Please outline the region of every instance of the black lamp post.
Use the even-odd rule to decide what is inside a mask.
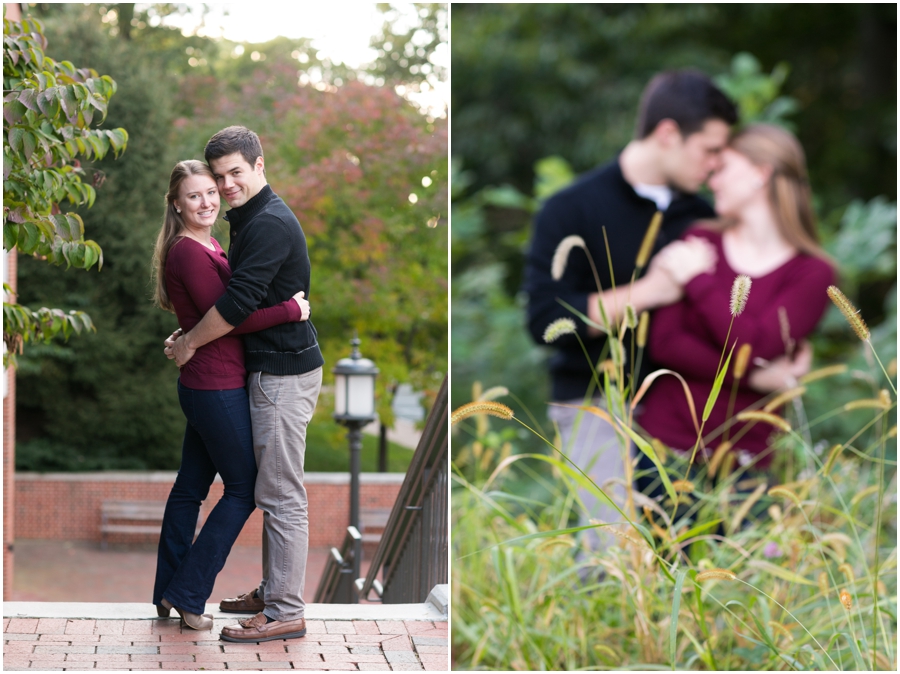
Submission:
[[[360,341],[356,334],[351,342],[353,349],[350,357],[341,359],[332,370],[335,376],[335,406],[334,419],[347,427],[350,447],[350,469],[351,473],[350,506],[350,525],[359,530],[359,489],[360,455],[362,444],[362,428],[376,418],[375,407],[375,379],[379,371],[372,361],[362,357],[359,348]]]

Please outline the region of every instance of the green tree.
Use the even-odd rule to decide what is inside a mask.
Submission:
[[[63,279],[50,268],[30,258],[20,258],[19,277],[22,302],[70,305],[89,312],[98,331],[68,343],[34,347],[21,358],[18,385],[18,434],[17,461],[21,469],[171,469],[177,465],[184,421],[174,390],[177,371],[162,353],[162,338],[176,327],[174,317],[151,306],[150,259],[161,219],[168,174],[179,157],[169,145],[174,94],[171,81],[159,74],[151,52],[144,49],[139,32],[127,40],[120,33],[112,37],[96,6],[63,5],[44,18],[51,48],[111,74],[120,85],[106,122],[133,130],[127,152],[114,162],[110,157],[85,165],[83,169],[105,177],[102,194],[91,211],[91,232],[105,252],[101,278],[83,275]]]
[[[380,34],[373,38],[371,45],[379,53],[376,61],[369,69],[369,73],[383,82],[393,85],[403,84],[415,92],[426,91],[435,87],[437,82],[446,81],[448,74],[438,55],[438,51],[447,48],[448,36],[447,22],[448,3],[413,3],[414,16],[403,19],[401,11],[390,3],[379,3],[378,8],[386,17]]]
[[[12,23],[4,18],[4,123],[3,127],[4,199],[4,251],[17,250],[54,264],[88,270],[96,263],[101,268],[103,261],[102,250],[94,240],[84,240],[84,222],[78,213],[61,213],[58,205],[65,200],[69,206],[93,205],[96,195],[94,185],[83,182],[86,173],[78,158],[101,160],[111,149],[116,157],[126,147],[128,136],[124,129],[90,129],[96,114],[101,124],[106,117],[108,102],[117,89],[114,80],[89,68],[78,69],[69,61],[57,62],[45,55],[46,40],[42,23],[34,18]],[[90,318],[85,312],[43,308],[34,311],[23,305],[4,301],[4,365],[22,351],[23,342],[36,341],[48,342],[59,333],[68,338],[70,334],[95,329]]]

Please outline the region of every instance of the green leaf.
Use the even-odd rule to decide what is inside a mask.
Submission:
[[[83,269],[88,270],[92,267],[95,262],[99,259],[95,251],[89,246],[85,245],[84,250],[84,258]]]
[[[725,376],[729,370],[729,366],[732,355],[737,342],[737,339],[732,347],[724,364],[719,372],[718,372],[704,409],[702,420],[705,422],[709,417],[721,390]]]
[[[41,239],[41,233],[38,227],[33,222],[25,222],[19,226],[18,246],[19,250],[27,254],[32,253]]]
[[[616,419],[619,423],[620,428],[624,430],[635,443],[642,452],[653,462],[657,469],[667,493],[674,503],[678,503],[678,497],[664,467],[657,456],[655,451],[650,444],[646,442],[643,438],[627,425]]]
[[[12,100],[5,100],[3,106],[4,119],[6,120],[8,127],[12,127],[21,120],[27,109],[24,105],[19,102],[17,98],[13,98]]]
[[[84,242],[86,246],[91,249],[98,264],[98,271],[102,269],[103,263],[103,255],[102,250],[96,242],[92,240],[88,240]],[[85,269],[89,269],[92,265],[88,265]],[[86,254],[86,261],[87,259],[87,252]]]
[[[673,543],[680,543],[708,530],[713,528],[723,521],[721,518],[709,522],[705,522],[694,527],[675,538]]]
[[[19,232],[19,226],[16,224],[8,222],[4,222],[4,251],[11,251],[16,245]]]
[[[748,566],[755,568],[787,581],[810,586],[816,586],[816,583],[785,568],[762,560],[752,560],[748,562]]]
[[[19,152],[22,150],[24,143],[24,137],[27,133],[20,127],[14,127],[9,130],[8,137],[8,141],[9,145],[14,152]]]
[[[69,122],[75,124],[77,121],[77,114],[78,112],[74,95],[70,87],[61,87],[59,100]]]
[[[36,102],[37,92],[33,89],[25,89],[18,95],[18,101],[24,106],[32,111],[39,112],[38,106]]]
[[[672,670],[676,670],[676,664],[678,620],[681,598],[681,591],[688,569],[683,569],[676,577],[672,604],[672,608],[670,624],[670,658]]]

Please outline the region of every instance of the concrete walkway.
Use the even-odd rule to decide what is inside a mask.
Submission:
[[[50,602],[3,602],[3,670],[81,671],[88,670],[246,670],[445,671],[449,669],[448,626],[445,615],[432,604],[384,605],[307,605],[307,636],[255,644],[237,644],[219,640],[221,627],[234,623],[243,616],[220,613],[216,604],[207,605],[216,622],[211,632],[200,632],[181,627],[177,619],[156,619],[154,606],[147,604],[58,603]]]

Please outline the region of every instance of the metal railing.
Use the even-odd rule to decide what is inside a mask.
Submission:
[[[349,526],[340,550],[336,548],[331,548],[326,567],[315,594],[314,603],[358,603],[359,598],[354,582],[359,575],[362,550],[362,537],[355,527]]]
[[[446,376],[427,420],[413,458],[366,577],[358,579],[355,584],[360,596],[368,598],[372,590],[386,603],[423,603],[435,585],[448,583],[448,495],[448,382]],[[381,583],[377,578],[380,571],[382,576]]]

